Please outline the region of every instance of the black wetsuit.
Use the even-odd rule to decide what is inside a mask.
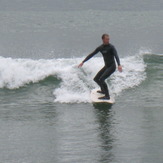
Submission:
[[[100,87],[102,92],[104,92],[105,96],[109,98],[110,98],[108,88],[106,82],[105,84],[105,79],[109,77],[116,69],[115,58],[119,67],[120,63],[120,61],[116,50],[114,46],[113,45],[109,43],[110,44],[105,45],[103,44],[96,48],[95,51],[94,51],[86,57],[83,61],[83,63],[90,59],[91,58],[96,54],[99,52],[101,52],[103,56],[105,65],[97,74],[94,78],[94,80]]]

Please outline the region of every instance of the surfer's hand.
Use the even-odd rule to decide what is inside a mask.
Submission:
[[[118,67],[119,72],[122,72],[122,66],[120,64]]]
[[[78,68],[82,67],[84,63],[82,61],[78,66]]]

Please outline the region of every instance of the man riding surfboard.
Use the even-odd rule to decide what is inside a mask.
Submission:
[[[110,39],[108,34],[103,34],[102,37],[103,44],[98,47],[91,53],[80,63],[78,67],[82,67],[84,63],[94,56],[96,54],[99,52],[101,52],[103,56],[104,62],[105,64],[103,68],[98,72],[94,78],[94,80],[100,87],[102,89],[97,92],[100,93],[104,94],[104,96],[99,98],[99,99],[104,100],[109,100],[110,98],[109,91],[107,85],[105,81],[111,74],[115,72],[116,68],[115,58],[118,65],[118,68],[119,72],[122,72],[122,66],[121,66],[119,57],[115,48],[111,43],[110,45]]]

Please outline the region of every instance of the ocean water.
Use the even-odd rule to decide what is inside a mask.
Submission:
[[[115,1],[111,0],[90,0],[86,1],[72,0],[53,0],[55,1],[45,0],[26,1],[20,0],[1,0],[0,5],[0,101],[0,162],[5,163],[123,163],[162,163],[163,144],[162,140],[163,134],[163,60],[163,48],[162,44],[163,32],[163,3],[161,0],[155,1],[148,0],[132,2],[128,0]],[[103,60],[100,53],[83,65],[82,69],[77,67],[80,62],[102,42],[100,38],[103,33],[109,33],[111,38],[111,42],[117,49],[123,68],[123,73],[116,71],[107,81],[110,92],[116,101],[114,105],[100,104],[92,104],[90,98],[90,91],[98,86],[93,82],[93,78],[103,65]]]

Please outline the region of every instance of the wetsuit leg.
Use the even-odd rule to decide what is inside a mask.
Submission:
[[[106,83],[105,80],[107,78],[116,70],[116,66],[114,65],[113,65],[109,67],[105,69],[105,70],[102,75],[101,75],[99,79],[99,83],[104,91],[105,92],[105,96],[108,97],[109,97],[109,91]]]
[[[106,92],[105,91],[102,85],[101,84],[100,80],[99,80],[101,76],[102,76],[106,69],[105,65],[96,75],[94,78],[94,80],[100,87],[102,92]]]

